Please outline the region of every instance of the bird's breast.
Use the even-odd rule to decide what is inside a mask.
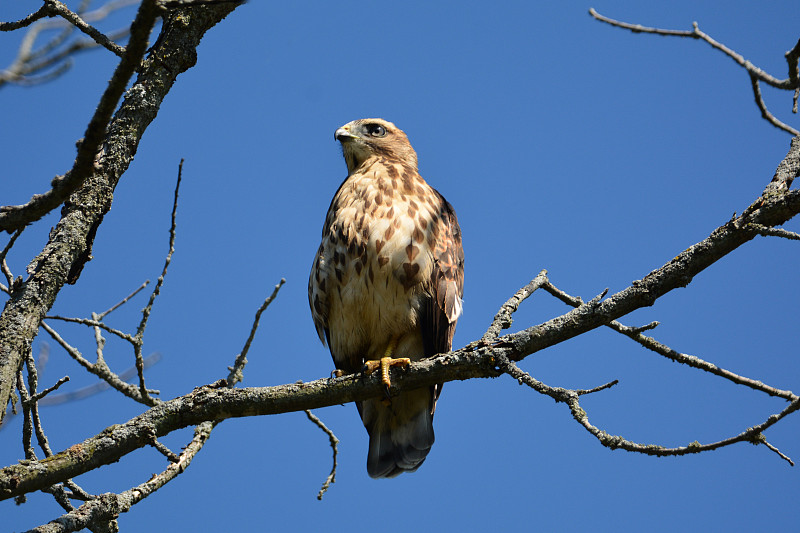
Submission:
[[[334,201],[332,215],[326,228],[328,235],[323,244],[322,263],[329,283],[328,320],[331,347],[342,351],[357,350],[359,346],[377,346],[375,340],[401,336],[418,329],[418,316],[422,300],[426,297],[434,263],[432,251],[434,207],[426,194],[430,188],[421,178],[413,180],[391,179],[391,173],[384,171],[382,175],[352,176],[343,185]],[[382,353],[364,355],[381,357]]]

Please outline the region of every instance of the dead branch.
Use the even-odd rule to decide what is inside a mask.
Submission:
[[[794,138],[791,149],[764,193],[743,212],[673,259],[624,290],[606,298],[607,290],[586,302],[553,286],[544,270],[503,305],[482,338],[458,350],[412,364],[407,371],[393,377],[393,393],[454,380],[507,375],[568,407],[574,419],[604,446],[657,456],[678,455],[708,451],[741,442],[761,444],[793,465],[792,460],[767,441],[763,432],[800,408],[800,396],[733,373],[690,355],[680,353],[641,333],[657,326],[656,322],[637,328],[622,325],[615,319],[654,302],[669,291],[687,285],[693,277],[758,234],[796,239],[798,235],[777,227],[800,213],[800,192],[788,189],[800,170],[800,138]],[[318,495],[319,500],[335,479],[339,439],[309,409],[385,395],[380,376],[347,376],[272,387],[237,389],[260,318],[283,284],[283,279],[258,309],[248,337],[226,379],[166,402],[151,397],[143,376],[142,338],[155,300],[159,294],[174,250],[177,202],[182,170],[181,160],[173,205],[169,249],[163,269],[134,336],[105,325],[103,318],[135,295],[145,285],[103,313],[92,313],[92,319],[62,319],[94,328],[98,360],[92,364],[45,323],[41,325],[82,365],[125,394],[151,407],[144,414],[53,455],[37,417],[38,401],[62,383],[37,393],[37,372],[29,347],[36,330],[26,329],[19,339],[0,338],[0,382],[3,386],[4,370],[15,362],[7,348],[27,348],[23,355],[29,371],[27,388],[18,369],[15,374],[25,418],[22,436],[27,460],[0,470],[0,499],[21,496],[36,489],[52,493],[68,513],[34,531],[74,531],[88,526],[96,530],[116,530],[115,518],[184,471],[217,424],[228,418],[302,411],[328,435],[333,453],[333,466]],[[516,363],[531,354],[600,326],[610,327],[660,355],[789,402],[784,409],[736,435],[706,444],[695,442],[676,447],[637,443],[594,426],[579,401],[581,396],[613,388],[617,380],[588,389],[566,389],[545,384],[519,368]],[[55,259],[72,264],[69,275],[56,278],[57,286],[32,306],[22,306],[0,316],[0,331],[23,320],[38,324],[64,283],[74,282],[90,254],[93,237],[111,201],[92,188],[83,186],[66,204],[62,221],[30,273],[31,280],[16,282],[1,260],[9,287],[2,287],[8,294],[39,297],[53,278],[36,280],[37,275],[54,274]],[[152,446],[171,462],[163,472],[123,493],[91,496],[69,478],[116,461],[142,446]],[[540,288],[576,308],[570,312],[514,334],[499,335],[509,328],[521,303]],[[103,357],[104,330],[133,344],[139,385],[130,385],[108,368]],[[698,30],[682,32],[629,25],[599,16],[592,10],[594,18],[638,32],[685,36],[703,40],[732,57],[749,71],[759,103],[761,76],[770,76]],[[112,191],[135,151],[137,139],[124,147],[132,151],[112,162],[106,161],[107,153],[90,151],[97,181]],[[179,456],[158,441],[158,437],[189,425],[196,425],[194,438]],[[216,12],[190,30],[172,28],[165,21],[164,39],[186,37],[196,45],[205,30],[220,18]],[[170,85],[179,71],[155,73],[167,60],[158,57],[158,45],[143,66],[137,84],[149,75],[166,77]],[[67,218],[85,216],[95,208],[91,220],[81,222],[78,241],[69,242],[67,254],[49,244],[68,241]],[[121,136],[114,139],[114,126],[132,120],[122,109],[137,98],[135,85],[114,118],[105,141],[121,142]],[[48,460],[39,462],[31,443],[34,432]],[[800,55],[800,43],[786,55],[790,65],[790,80],[798,78],[789,54]],[[184,1],[161,3],[175,5],[219,4],[224,2]],[[37,12],[13,24],[31,24],[38,16]],[[3,259],[21,230],[17,230],[0,257]],[[86,502],[77,509],[70,503],[70,497]],[[140,122],[139,136],[153,117]],[[6,404],[5,389],[0,386],[0,399]],[[0,210],[0,230],[5,228]],[[45,0],[47,5],[59,4],[54,0]]]
[[[633,310],[653,303],[657,298],[675,288],[688,284],[692,277],[731,251],[763,232],[762,228],[780,225],[800,212],[800,192],[767,186],[762,196],[737,217],[718,228],[708,237],[630,287],[606,298],[606,291],[586,303],[555,288],[543,272],[504,304],[489,329],[493,334],[462,349],[412,364],[409,370],[393,377],[392,394],[441,382],[478,377],[493,377],[506,373],[537,391],[567,405],[574,419],[606,447],[659,456],[680,455],[709,451],[741,442],[760,443],[792,464],[790,459],[767,441],[764,432],[779,421],[800,409],[800,396],[747,379],[688,355],[677,353],[640,333],[658,325],[654,323],[638,328],[629,328],[616,322],[617,318]],[[676,447],[639,443],[607,432],[591,423],[579,400],[582,395],[599,392],[613,386],[616,381],[587,390],[572,390],[546,385],[519,369],[515,363],[528,355],[601,325],[612,327],[653,350],[677,361],[789,401],[789,406],[736,435],[706,444],[695,442]],[[124,424],[111,427],[102,433],[49,458],[45,464],[31,456],[28,461],[4,468],[0,474],[0,499],[16,496],[38,489],[52,491],[56,484],[87,471],[118,460],[129,452],[146,445],[158,446],[157,438],[177,429],[210,421],[209,432],[222,420],[232,417],[262,415],[310,409],[355,401],[386,394],[379,376],[347,376],[266,388],[233,389],[232,385],[224,382],[194,390],[191,394],[162,403]],[[576,308],[571,312],[514,334],[499,336],[499,331],[510,326],[512,315],[536,288],[542,288]],[[783,181],[800,171],[800,142],[794,142],[776,174]],[[106,495],[83,504],[82,509],[118,504],[122,495]],[[335,480],[336,452],[335,436],[328,432],[334,452],[334,467],[320,494]],[[260,317],[259,309],[243,352],[245,356]],[[242,366],[245,360],[241,353],[233,367]],[[168,450],[160,450],[169,457],[176,459]],[[77,511],[68,511],[67,516],[74,516]],[[116,508],[103,507],[105,512]]]
[[[64,206],[61,219],[51,233],[51,239],[37,258],[32,262],[29,278],[11,291],[14,297],[7,302],[0,318],[0,406],[6,406],[10,398],[24,349],[37,334],[39,324],[65,283],[76,281],[85,262],[89,260],[92,242],[105,213],[110,209],[113,191],[132,159],[143,133],[155,117],[161,103],[178,76],[195,64],[195,49],[205,32],[235,8],[235,3],[180,10],[180,22],[175,24],[173,12],[166,15],[160,38],[141,67],[137,80],[126,93],[122,103],[107,128],[105,122],[97,129],[90,128],[92,137],[100,136],[98,143],[83,141],[79,155],[91,144],[113,146],[113,152],[104,151],[95,159],[96,149],[86,156],[91,173],[91,185],[83,185]],[[4,227],[28,223],[26,207],[16,211],[17,222],[6,212]],[[154,15],[152,2],[144,2],[142,9],[150,15],[137,17],[142,22]],[[136,55],[133,35],[126,49],[126,57]],[[0,420],[6,411],[3,407],[0,411]],[[83,176],[74,179],[83,183]]]
[[[25,205],[0,207],[0,230],[15,231],[40,218],[63,203],[84,181],[94,170],[95,161],[104,157],[104,153],[99,153],[101,144],[104,139],[109,122],[120,98],[134,72],[140,64],[147,47],[149,35],[155,23],[157,12],[155,0],[145,0],[141,5],[131,26],[131,35],[129,43],[102,96],[95,112],[88,125],[80,144],[74,165],[65,175],[54,178],[51,184],[51,190],[34,197]],[[72,272],[70,278],[76,280],[80,271]]]
[[[46,5],[50,7],[51,13],[61,17],[76,28],[94,40],[99,45],[107,49],[116,55],[122,57],[126,49],[118,45],[98,30],[92,26],[77,13],[73,12],[65,5],[61,2],[57,0],[45,0]]]
[[[280,289],[285,283],[285,279],[282,278],[279,283],[275,286],[271,295],[267,297],[257,311],[247,339],[242,350],[236,357],[233,366],[228,367],[229,373],[227,380],[228,386],[231,388],[243,380],[243,370],[247,363],[247,356],[252,342],[258,329],[261,315],[277,296]]]
[[[8,23],[0,23],[0,31],[11,31],[32,25],[22,40],[16,58],[5,70],[0,71],[0,87],[10,83],[21,85],[31,85],[51,80],[68,70],[71,66],[70,58],[78,52],[102,46],[121,57],[125,49],[114,42],[128,36],[129,29],[117,30],[105,35],[88,23],[101,21],[117,10],[136,4],[138,0],[119,0],[111,1],[92,11],[85,11],[89,2],[84,0],[75,12],[71,11],[62,3],[56,0],[45,0],[44,5],[36,12],[21,20]],[[42,34],[54,30],[60,30],[56,35],[39,47],[35,48],[38,39]],[[88,39],[76,39],[65,45],[76,29],[89,36]],[[60,17],[56,20],[40,21],[45,18]],[[52,71],[38,74],[52,67]]]
[[[321,429],[329,438],[330,445],[332,449],[332,468],[330,473],[323,484],[317,496],[317,500],[322,500],[324,494],[328,489],[332,483],[335,483],[335,477],[337,468],[338,450],[338,446],[339,440],[331,430],[315,415],[309,410],[304,410],[305,413],[310,421],[311,421]]]
[[[34,12],[20,20],[12,22],[0,22],[0,31],[12,31],[26,27],[43,18],[50,16],[50,8],[47,3],[45,4],[35,12]]]
[[[691,31],[665,29],[650,27],[618,21],[599,14],[591,7],[588,13],[595,19],[615,27],[626,29],[634,33],[646,33],[664,36],[685,37],[704,41],[730,58],[747,71],[751,81],[755,102],[761,113],[762,117],[774,126],[795,136],[800,135],[800,131],[780,121],[768,110],[761,94],[760,82],[764,82],[773,87],[783,90],[790,90],[794,92],[793,102],[793,112],[797,112],[797,95],[800,88],[800,78],[798,74],[798,59],[800,55],[800,42],[791,50],[785,54],[789,67],[789,77],[785,79],[779,79],[767,73],[753,64],[743,56],[715,40],[700,30],[697,22],[693,22],[693,27]]]
[[[392,376],[392,394],[448,381],[497,376],[505,372],[533,386],[536,390],[568,405],[575,419],[605,446],[656,455],[681,455],[711,450],[741,442],[761,442],[764,431],[800,408],[800,396],[771,387],[770,391],[790,402],[786,408],[734,436],[708,444],[693,443],[674,448],[638,443],[607,433],[591,424],[586,413],[578,403],[579,391],[550,387],[517,370],[513,363],[543,349],[613,321],[639,308],[651,305],[663,294],[688,284],[693,277],[758,234],[751,224],[778,226],[800,213],[800,190],[765,193],[744,212],[713,231],[709,237],[689,248],[666,264],[625,289],[606,298],[603,294],[565,314],[516,333],[500,336],[489,342],[475,342],[464,348],[411,364],[408,370]],[[200,388],[185,396],[161,403],[126,423],[109,428],[104,432],[50,458],[46,464],[37,461],[5,467],[0,474],[0,500],[45,487],[117,460],[145,444],[150,433],[161,436],[182,427],[234,417],[265,415],[311,409],[362,400],[386,394],[380,375],[348,376],[271,387],[234,389],[219,385]],[[786,159],[792,159],[800,143],[794,142]],[[789,165],[790,174],[799,170]]]

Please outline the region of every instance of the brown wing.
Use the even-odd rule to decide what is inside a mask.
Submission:
[[[454,208],[437,192],[441,205],[437,218],[433,224],[432,233],[434,240],[432,244],[435,265],[430,280],[430,296],[425,307],[425,312],[421,319],[421,328],[426,357],[448,352],[452,349],[452,342],[458,319],[462,312],[462,305],[464,274],[464,256],[460,228]],[[432,413],[435,409],[435,405],[442,388],[442,384],[437,384],[434,389],[431,408]]]
[[[312,317],[318,335],[323,345],[329,345],[328,314],[328,294],[329,286],[328,274],[324,264],[325,260],[325,246],[331,244],[330,240],[338,238],[336,234],[332,235],[329,229],[331,227],[334,214],[337,208],[336,202],[343,185],[344,181],[340,185],[330,203],[322,230],[322,240],[313,263],[309,278],[308,294]]]
[[[324,240],[318,250],[313,263],[309,280],[308,294],[310,306],[315,327],[321,342],[326,346],[328,334],[327,317],[328,313],[326,292],[327,288],[327,281],[322,266],[324,247]]]

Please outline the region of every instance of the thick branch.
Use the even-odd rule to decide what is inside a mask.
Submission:
[[[15,374],[25,349],[36,335],[40,321],[53,304],[63,284],[77,280],[84,263],[89,260],[94,236],[106,212],[110,209],[113,190],[135,154],[141,137],[158,112],[161,103],[179,74],[192,67],[196,61],[196,48],[205,32],[226,16],[238,4],[221,4],[182,10],[179,16],[172,14],[165,19],[160,37],[143,66],[137,80],[129,90],[108,129],[101,152],[91,166],[92,172],[84,184],[65,204],[60,221],[52,233],[50,241],[29,267],[30,278],[13,292],[0,318],[0,407],[0,421],[5,412],[4,407],[10,398]]]
[[[391,379],[397,390],[414,389],[448,381],[498,376],[497,361],[508,359],[514,361],[607,323],[638,308],[651,305],[656,298],[675,288],[684,286],[697,274],[721,257],[758,234],[749,224],[780,225],[800,211],[800,190],[764,197],[741,216],[730,221],[662,267],[626,289],[601,301],[594,300],[564,315],[517,333],[500,337],[491,343],[475,343],[456,351],[412,364],[407,372],[399,372]],[[149,443],[153,434],[160,436],[180,428],[210,420],[217,421],[232,417],[264,415],[318,408],[380,396],[385,390],[378,374],[362,377],[349,376],[275,387],[240,389],[206,387],[156,406],[125,424],[109,428],[104,432],[46,460],[6,467],[0,475],[0,499],[36,490],[117,460],[128,453]],[[761,430],[775,423],[780,418],[771,417]],[[793,398],[793,406],[783,416],[796,409],[798,402]]]
[[[688,285],[693,277],[718,260],[759,234],[755,224],[767,226],[780,226],[800,212],[800,190],[774,192],[768,187],[760,198],[746,209],[744,213],[718,228],[706,239],[690,247],[666,264],[624,290],[610,296],[602,301],[587,303],[572,311],[538,326],[532,327],[513,335],[498,338],[499,345],[508,347],[507,357],[512,360],[517,360],[544,348],[576,336],[621,317],[639,308],[650,306],[660,297],[674,289]],[[800,165],[800,141],[793,141],[786,157],[779,166],[778,174],[796,174]]]
[[[605,325],[614,330],[630,338],[645,347],[676,362],[711,373],[737,384],[745,386],[772,396],[776,396],[791,401],[797,397],[790,391],[777,389],[761,382],[734,373],[694,356],[678,352],[650,337],[643,335],[641,331],[654,328],[658,323],[651,323],[646,326],[637,328],[626,326],[613,319]],[[581,299],[569,295],[558,289],[548,281],[541,287],[546,291],[557,298],[574,307],[578,307],[584,304]]]
[[[106,127],[123,92],[146,50],[149,36],[156,19],[157,13],[155,0],[143,1],[131,26],[131,36],[130,41],[87,127],[72,168],[65,176],[55,178],[51,184],[53,189],[43,194],[36,195],[26,204],[19,206],[7,206],[0,208],[0,230],[11,232],[37,220],[58,206],[83,183],[86,178],[92,174],[98,151],[106,135]],[[53,4],[53,9],[57,9],[58,4]]]
[[[764,193],[765,195],[777,190],[785,190],[791,187],[794,179],[800,176],[800,136],[797,136],[792,139],[789,151],[787,155],[778,166],[774,175],[770,183]]]
[[[487,342],[478,341],[456,351],[414,363],[407,370],[392,376],[393,394],[400,390],[415,389],[449,381],[498,376],[501,366],[610,322],[636,309],[651,305],[657,298],[675,288],[686,286],[693,277],[720,258],[758,235],[755,225],[777,226],[782,224],[800,212],[800,191],[774,191],[768,187],[764,194],[741,214],[718,228],[706,239],[688,249],[667,264],[627,288],[603,300],[604,294],[559,317],[534,327]],[[110,427],[100,434],[42,461],[28,461],[4,468],[0,474],[0,500],[43,488],[118,460],[125,455],[152,442],[153,435],[160,436],[190,425],[236,417],[264,415],[311,409],[363,400],[386,394],[379,374],[368,376],[348,376],[273,387],[241,389],[228,388],[224,380],[213,386],[198,389],[187,395],[160,404],[124,424]],[[800,398],[792,394],[790,406],[761,424],[734,437],[705,447],[709,449],[745,440],[753,441],[763,431],[800,408]],[[606,445],[617,447],[619,438],[607,435],[581,418],[580,422]],[[786,159],[789,168],[782,168],[781,172],[796,172],[793,166],[800,143],[794,142]],[[691,446],[676,453],[691,453],[697,446]]]

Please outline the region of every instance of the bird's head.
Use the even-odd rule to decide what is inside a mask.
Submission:
[[[411,146],[405,133],[390,122],[382,119],[372,118],[355,120],[337,129],[334,138],[341,143],[344,157],[350,174],[363,163],[372,157],[385,157],[392,160],[398,160],[405,163],[415,169],[417,168],[417,155]]]

